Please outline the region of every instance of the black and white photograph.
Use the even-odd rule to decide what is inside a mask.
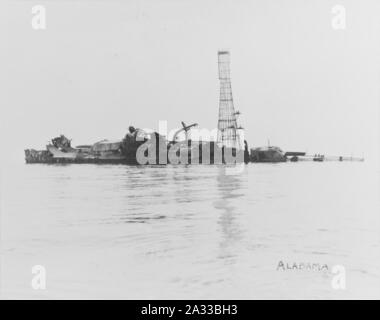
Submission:
[[[135,311],[141,315],[175,318],[180,315],[239,315],[239,306],[228,301],[244,300],[380,300],[380,2],[376,0],[191,0],[1,0],[0,10],[0,300],[132,300],[151,301]],[[165,305],[164,301],[188,301],[181,309]],[[224,300],[224,304],[209,304],[208,300]]]

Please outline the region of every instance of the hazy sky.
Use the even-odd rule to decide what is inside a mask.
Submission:
[[[49,139],[61,133],[73,139],[73,145],[92,143],[104,138],[117,139],[124,136],[129,126],[157,129],[159,120],[168,120],[169,130],[178,127],[181,121],[198,123],[201,128],[214,129],[217,125],[219,91],[217,67],[217,50],[228,49],[231,53],[232,90],[236,108],[242,112],[240,120],[250,147],[266,145],[268,140],[286,150],[299,150],[336,155],[363,155],[370,158],[375,157],[379,143],[380,43],[380,1],[319,1],[289,0],[236,1],[216,0],[182,1],[178,0],[110,1],[1,1],[0,5],[0,92],[2,153],[6,152],[10,158],[23,160],[23,148],[43,148]],[[37,4],[44,4],[47,11],[47,30],[33,31],[31,7]],[[346,30],[332,29],[332,7],[338,3],[346,7]]]

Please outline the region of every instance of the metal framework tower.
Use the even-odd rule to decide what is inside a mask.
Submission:
[[[223,146],[231,148],[241,149],[241,144],[238,132],[237,119],[239,112],[235,112],[232,94],[230,74],[230,53],[227,51],[218,51],[218,63],[220,86],[219,112],[218,125],[218,133],[217,142],[219,146]]]

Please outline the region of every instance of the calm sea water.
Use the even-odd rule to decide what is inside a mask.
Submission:
[[[109,165],[14,165],[3,171],[1,201],[1,293],[3,298],[55,298],[200,299],[223,298],[229,299],[282,298],[380,298],[380,246],[379,173],[365,163],[305,163],[251,164],[244,166],[243,170],[227,170],[222,166],[178,166],[144,167]],[[46,290],[34,290],[31,285],[33,265],[42,265],[46,270]],[[346,289],[338,291],[332,287],[332,267],[339,264],[345,268]],[[279,268],[280,263],[294,265],[313,263],[328,266],[328,271],[294,268]]]

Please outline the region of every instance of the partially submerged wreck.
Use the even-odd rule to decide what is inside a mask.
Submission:
[[[249,153],[247,141],[244,141],[244,149],[221,147],[214,141],[193,141],[188,138],[187,132],[189,127],[182,123],[183,127],[175,134],[172,141],[167,141],[165,137],[155,132],[149,133],[143,130],[129,127],[129,131],[122,140],[102,140],[90,145],[71,146],[71,140],[62,135],[51,140],[45,150],[25,149],[25,163],[44,163],[48,164],[59,163],[82,163],[146,165],[183,164],[229,164],[255,162],[253,163],[273,163],[307,161],[323,162],[328,161],[364,161],[363,158],[336,156],[327,156],[319,154],[308,155],[304,152],[285,152],[279,147],[271,146],[252,148]],[[182,141],[176,141],[176,137],[179,131],[186,131],[186,139]]]
[[[363,161],[363,158],[343,157],[326,157],[322,155],[309,156],[304,152],[283,152],[279,147],[271,146],[256,148],[248,152],[248,143],[244,139],[244,147],[240,134],[242,127],[238,126],[237,119],[241,112],[235,110],[232,95],[230,72],[230,55],[228,51],[218,51],[218,63],[220,86],[219,115],[218,122],[218,134],[217,141],[192,141],[188,136],[188,131],[197,124],[186,125],[182,121],[182,128],[176,132],[172,141],[167,141],[165,137],[156,132],[150,133],[130,126],[129,131],[123,139],[114,141],[102,140],[91,145],[71,146],[71,140],[62,135],[51,140],[44,150],[25,149],[25,163],[93,163],[150,164],[229,164],[253,162],[274,163],[290,161],[294,162],[311,160],[316,162],[331,161]],[[181,131],[185,131],[185,141],[175,141],[177,136]]]
[[[123,139],[114,141],[106,140],[102,140],[91,145],[82,145],[75,147],[71,147],[71,141],[63,135],[55,138],[46,146],[46,150],[25,149],[25,159],[26,163],[89,163],[122,164],[184,164],[230,164],[248,162],[249,158],[248,146],[245,141],[245,148],[240,150],[233,148],[219,147],[217,143],[213,141],[194,141],[188,139],[187,132],[190,126],[186,126],[182,121],[183,129],[186,133],[186,139],[183,141],[167,141],[165,137],[156,132],[149,133],[141,129],[136,129],[130,125],[129,131]]]

